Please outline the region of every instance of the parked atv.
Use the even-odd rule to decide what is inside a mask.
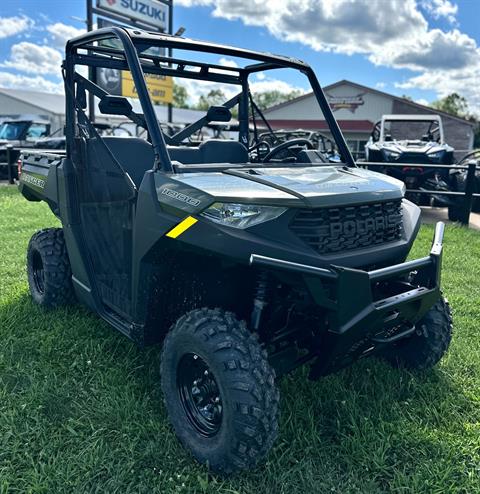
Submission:
[[[67,156],[43,152],[24,152],[19,190],[30,201],[46,201],[63,226],[40,231],[30,239],[27,256],[28,279],[33,301],[49,309],[78,300],[140,345],[162,342],[161,381],[167,412],[178,438],[194,457],[213,471],[226,474],[253,467],[271,450],[278,433],[279,401],[278,378],[306,363],[314,380],[373,354],[410,369],[429,369],[441,359],[450,344],[452,325],[450,309],[440,290],[443,224],[437,224],[430,254],[417,260],[406,260],[420,225],[420,208],[403,198],[403,184],[397,180],[356,166],[312,68],[296,59],[164,35],[113,27],[90,32],[67,42],[65,64]],[[271,148],[262,160],[254,148],[260,143],[250,129],[255,117],[249,83],[250,76],[279,69],[295,70],[308,78],[342,160],[340,164],[324,163],[308,139],[294,138]],[[236,88],[237,93],[222,105],[210,107],[203,117],[171,136],[161,132],[143,73],[206,81]],[[127,98],[109,94],[76,70],[79,64],[130,71],[143,111],[136,114]],[[85,112],[89,92],[99,100],[98,111],[110,115],[121,115],[147,130],[148,138],[100,136]],[[234,106],[239,121],[239,141],[210,140],[191,146],[188,138],[210,122],[230,122]],[[239,60],[238,68],[204,62],[206,53]],[[154,54],[173,48],[175,60]],[[278,158],[288,149],[293,151],[288,158]]]
[[[36,141],[43,137],[47,136],[50,132],[50,123],[44,121],[30,120],[5,120],[0,125],[0,179],[9,177],[8,166],[13,164],[11,170],[13,178],[17,178],[17,170],[16,163],[20,154],[19,147],[34,147]],[[10,159],[10,163],[7,162],[7,144],[13,147],[9,154]]]
[[[378,163],[402,163],[403,167],[386,167],[370,165],[369,169],[380,171],[403,181],[408,189],[420,192],[409,192],[406,197],[419,205],[429,205],[448,206],[452,205],[452,199],[445,195],[435,194],[435,191],[452,191],[449,170],[440,165],[452,165],[454,148],[445,143],[441,116],[428,114],[430,115],[385,115],[375,125],[370,138],[365,147],[366,161]],[[430,195],[419,191],[431,191]],[[429,166],[418,166],[423,164]]]

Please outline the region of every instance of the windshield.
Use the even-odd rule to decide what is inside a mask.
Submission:
[[[29,123],[25,122],[5,122],[0,125],[0,139],[7,140],[19,140],[24,132]]]
[[[441,142],[441,134],[438,120],[384,120],[383,137],[385,141],[394,140],[411,140],[429,142],[433,141],[437,142]]]

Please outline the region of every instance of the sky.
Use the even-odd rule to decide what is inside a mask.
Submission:
[[[301,58],[312,66],[323,86],[346,79],[396,95],[408,95],[418,102],[426,104],[456,91],[467,98],[471,112],[480,115],[480,0],[174,0],[174,32],[182,25],[186,30],[184,36]],[[53,92],[62,92],[60,68],[65,40],[84,31],[86,0],[2,0],[0,7],[0,87],[23,88]],[[255,81],[257,90],[277,88],[281,91],[308,90],[306,80],[300,75],[291,75],[283,81],[272,79]],[[208,90],[208,86],[189,86],[193,98]],[[233,60],[224,59],[217,61],[225,65],[234,64]]]

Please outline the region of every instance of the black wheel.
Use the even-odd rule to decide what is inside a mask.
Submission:
[[[58,228],[50,228],[36,232],[29,242],[27,254],[27,272],[30,292],[35,302],[47,308],[52,308],[74,302],[74,293],[71,278],[71,271],[62,229]]]
[[[459,204],[454,204],[449,206],[448,207],[448,218],[450,221],[457,222],[462,220],[463,216],[463,205]]]
[[[197,309],[179,319],[165,339],[161,362],[161,380],[165,403],[170,421],[180,441],[200,463],[207,464],[214,473],[229,474],[235,471],[254,467],[270,450],[277,435],[278,425],[279,392],[275,384],[275,375],[268,363],[266,351],[262,349],[255,336],[248,331],[244,322],[240,322],[230,313],[221,310]]]
[[[452,333],[452,316],[448,302],[442,297],[425,315],[416,325],[416,331],[413,336],[399,342],[392,348],[388,352],[385,357],[389,362],[396,366],[412,369],[425,370],[429,369],[436,365],[446,352],[450,344]]]

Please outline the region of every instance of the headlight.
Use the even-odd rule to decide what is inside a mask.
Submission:
[[[286,208],[243,204],[225,203],[215,203],[200,214],[200,215],[209,220],[223,225],[241,229],[244,229],[276,218],[286,211]]]
[[[389,150],[384,150],[384,153],[387,160],[391,161],[396,160],[400,157],[401,153],[395,151]]]

